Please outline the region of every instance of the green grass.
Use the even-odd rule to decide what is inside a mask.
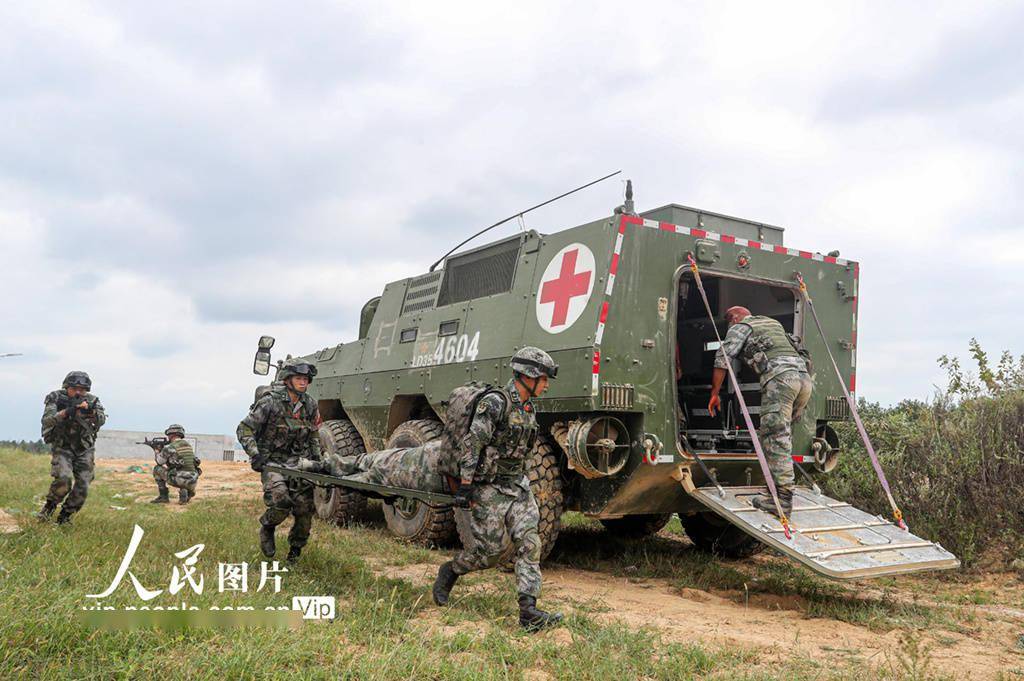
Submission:
[[[282,593],[217,593],[217,562],[261,562],[255,538],[260,497],[203,499],[181,512],[147,503],[126,504],[122,488],[99,475],[85,507],[69,528],[37,523],[32,519],[48,484],[48,459],[9,449],[0,451],[0,506],[17,517],[25,531],[0,536],[0,678],[198,678],[507,679],[530,678],[585,679],[864,679],[863,666],[855,660],[823,663],[799,658],[776,662],[757,651],[664,640],[656,631],[628,626],[611,618],[601,603],[571,605],[565,628],[537,635],[522,634],[515,617],[514,588],[509,575],[494,571],[470,576],[460,583],[453,608],[437,609],[430,601],[427,585],[380,575],[379,566],[440,562],[440,554],[394,541],[377,527],[342,529],[317,523],[301,563],[284,577]],[[292,595],[335,595],[338,600],[338,618],[330,623],[305,623],[295,631],[268,628],[104,631],[90,630],[75,617],[87,600],[83,595],[107,588],[137,522],[146,533],[130,569],[147,588],[167,588],[175,552],[203,542],[199,565],[206,582],[202,596],[187,588],[179,595],[196,607],[288,605]],[[590,532],[583,521],[571,521],[561,561],[632,577],[665,576],[680,586],[732,589],[751,576],[737,566],[707,560],[690,551],[669,550],[654,539],[604,553],[604,541],[591,552],[582,550]],[[816,589],[777,568],[760,568],[764,587],[807,594]],[[141,604],[128,580],[105,603],[120,606]],[[877,678],[927,678],[901,668],[881,666]],[[165,593],[152,602],[169,604],[178,601]],[[287,543],[279,539],[279,557]]]

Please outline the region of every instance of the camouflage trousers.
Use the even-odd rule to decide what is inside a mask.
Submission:
[[[189,498],[195,495],[197,481],[199,476],[198,472],[179,470],[181,469],[169,469],[167,466],[158,464],[154,466],[153,472],[160,494],[166,496],[168,492],[167,485],[189,492]]]
[[[90,448],[82,452],[74,452],[70,450],[54,449],[51,458],[51,475],[53,479],[46,498],[47,503],[54,505],[64,502],[63,511],[70,514],[81,509],[86,499],[90,482],[94,479],[94,449]]]
[[[795,483],[792,455],[792,430],[794,425],[800,421],[811,396],[813,384],[809,375],[805,372],[787,371],[769,380],[762,388],[759,434],[767,461],[776,485],[781,488],[791,488]]]
[[[327,467],[332,475],[347,476],[360,481],[388,486],[437,492],[444,491],[443,477],[440,472],[441,443],[438,439],[417,447],[386,449],[359,455],[343,457],[334,456],[327,459]]]
[[[494,567],[499,561],[510,538],[515,550],[515,570],[518,592],[536,597],[540,595],[542,579],[540,569],[541,543],[538,531],[539,513],[535,499],[524,477],[522,485],[482,485],[477,488],[473,504],[469,512],[473,546],[459,553],[453,560],[454,573],[461,575],[473,571]]]
[[[291,514],[295,519],[288,536],[290,547],[301,548],[307,543],[315,509],[313,485],[304,481],[286,478],[278,473],[263,471],[261,475],[264,503],[267,508],[260,518],[261,525],[275,527],[280,524]],[[285,465],[296,466],[298,458],[287,460]]]

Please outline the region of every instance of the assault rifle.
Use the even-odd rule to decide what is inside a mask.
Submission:
[[[79,416],[90,417],[94,412],[92,406],[84,396],[74,398],[62,393],[57,397],[56,405],[59,411],[70,409],[77,412],[71,416]],[[85,410],[79,406],[83,400],[89,405]]]
[[[162,449],[162,448],[168,444],[170,438],[164,437],[155,437],[153,438],[144,438],[144,441],[134,443],[136,444],[149,446],[153,450],[154,458]]]

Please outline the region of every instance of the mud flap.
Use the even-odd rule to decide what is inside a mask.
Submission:
[[[959,568],[959,560],[939,545],[905,531],[880,516],[874,516],[845,503],[804,488],[795,488],[791,519],[792,539],[786,538],[781,524],[776,517],[753,507],[751,501],[755,495],[767,493],[764,487],[736,487],[718,488],[713,487],[687,488],[688,492],[715,513],[757,539],[825,576],[839,580],[870,578],[921,571]]]

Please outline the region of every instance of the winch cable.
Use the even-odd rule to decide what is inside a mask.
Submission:
[[[756,455],[774,504],[785,535],[788,540],[792,538],[789,521],[782,509],[775,484],[749,411],[742,394],[739,383],[731,362],[727,360],[726,365],[727,372],[753,443]],[[704,289],[697,264],[691,253],[687,255],[693,275],[720,347],[723,342],[714,319],[707,295]]]
[[[901,529],[908,530],[907,524],[904,522],[903,515],[896,503],[876,452],[872,444],[861,419],[854,400],[848,388],[831,350],[802,275],[798,272],[796,277],[801,293],[807,304],[820,335],[843,392],[856,426],[870,458],[873,467],[890,504],[894,518]]]

